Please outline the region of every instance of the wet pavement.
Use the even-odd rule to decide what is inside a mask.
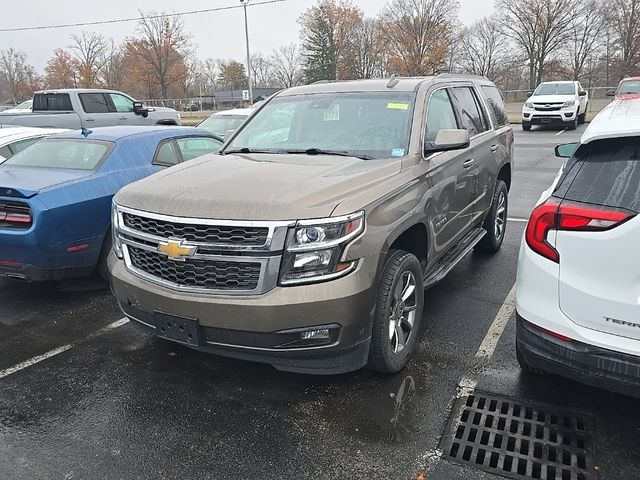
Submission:
[[[515,324],[511,318],[492,358],[479,363],[475,354],[515,282],[518,249],[525,219],[541,192],[551,183],[561,163],[551,154],[554,144],[578,138],[576,132],[534,131],[527,133],[517,131],[516,165],[507,235],[502,250],[495,256],[471,254],[440,284],[426,292],[425,319],[418,350],[407,368],[395,376],[384,376],[364,370],[334,377],[315,377],[278,372],[269,366],[205,355],[153,338],[126,324],[95,334],[123,317],[104,284],[96,278],[42,285],[0,282],[0,479],[273,479],[334,478],[412,479],[424,470],[426,479],[479,479],[499,477],[452,464],[439,454],[439,443],[462,378],[477,382],[476,390],[587,412],[596,419],[596,462],[601,479],[640,478],[640,454],[637,448],[640,429],[637,401],[553,377],[539,377],[521,374],[514,357]],[[398,389],[414,380],[415,392],[406,390],[399,410]],[[55,349],[61,352],[47,359],[37,357]],[[14,366],[28,366],[11,373]]]

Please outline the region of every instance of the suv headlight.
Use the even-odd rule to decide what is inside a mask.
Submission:
[[[575,101],[574,100],[565,102],[564,103],[562,106],[562,108],[572,107],[575,106]]]
[[[534,108],[533,102],[525,102],[524,106],[527,108]]]
[[[299,221],[294,228],[289,230],[280,274],[280,285],[287,285],[314,282],[336,278],[347,274],[355,268],[356,261],[347,262],[342,258],[346,247],[364,232],[364,212],[361,211],[347,216],[317,220],[311,220]]]
[[[122,243],[121,242],[118,235],[118,230],[120,225],[119,218],[119,214],[116,203],[112,203],[112,225],[111,227],[113,248],[114,252],[119,259],[123,259]]]

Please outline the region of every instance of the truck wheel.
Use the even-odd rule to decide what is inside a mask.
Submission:
[[[421,265],[415,255],[402,250],[392,250],[388,253],[382,272],[377,294],[369,358],[367,367],[372,370],[385,373],[395,373],[403,369],[415,348],[422,317],[424,297],[423,276]]]
[[[508,190],[505,182],[497,179],[491,206],[488,214],[484,221],[483,228],[488,232],[475,247],[476,250],[492,253],[499,251],[503,242],[505,236],[508,210]]]
[[[578,124],[584,124],[586,120],[586,109],[585,112],[579,115],[578,116]]]
[[[96,268],[99,274],[104,280],[109,281],[110,275],[107,263],[108,257],[112,249],[112,241],[111,230],[109,230],[106,235],[104,240]]]
[[[571,130],[576,130],[579,122],[578,117],[578,115],[575,120],[568,125],[568,129]]]
[[[529,124],[522,123],[522,129],[525,131],[530,131],[531,129],[531,125]]]

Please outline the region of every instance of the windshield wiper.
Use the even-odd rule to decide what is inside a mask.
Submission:
[[[240,153],[245,154],[253,153],[268,154],[275,154],[282,153],[282,150],[268,149],[254,149],[246,147],[231,149],[223,151],[223,155]]]
[[[371,156],[351,153],[347,151],[328,150],[316,148],[308,148],[310,149],[287,150],[286,153],[293,154],[321,155],[326,155],[341,156],[358,158],[364,160],[371,160],[376,158]]]

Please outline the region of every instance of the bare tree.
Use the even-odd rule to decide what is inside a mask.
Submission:
[[[191,37],[185,30],[181,17],[175,15],[171,16],[159,15],[152,11],[147,15],[140,11],[141,17],[138,26],[137,36],[128,41],[128,50],[138,63],[148,66],[151,75],[159,87],[161,97],[166,98],[170,86],[183,83],[186,72],[186,58],[191,52]]]
[[[127,76],[127,59],[125,49],[111,40],[110,43],[105,51],[105,59],[103,67],[101,71],[101,80],[106,87],[120,90],[124,88],[125,83]]]
[[[604,45],[605,38],[602,34],[605,24],[601,0],[583,0],[576,4],[576,8],[569,27],[570,34],[568,40],[566,48],[571,67],[573,80],[578,80],[582,77],[588,60],[597,52],[598,48]]]
[[[273,52],[269,59],[272,66],[275,84],[280,87],[289,88],[301,84],[303,79],[302,60],[299,47],[294,43],[283,46]]]
[[[202,62],[199,67],[200,69],[200,74],[199,78],[202,83],[202,91],[206,94],[210,94],[215,90],[216,86],[216,81],[219,74],[219,62],[212,58],[209,58]]]
[[[273,82],[272,72],[273,68],[270,61],[261,53],[256,53],[251,56],[250,62],[253,80],[255,88],[263,88],[270,87]]]
[[[445,69],[453,41],[457,23],[456,19],[459,9],[459,3],[455,0],[390,0],[383,9],[380,18],[384,35],[387,41],[386,48],[389,55],[390,68],[396,73],[407,75],[429,75]]]
[[[0,76],[7,85],[10,98],[14,103],[18,103],[30,96],[35,88],[37,88],[38,79],[33,66],[27,63],[27,55],[23,52],[10,48],[9,49],[0,51]]]
[[[108,46],[107,42],[102,35],[94,32],[83,32],[79,35],[71,34],[72,44],[70,47],[75,57],[80,86],[86,88],[94,87],[98,85],[98,77],[108,58],[106,54]]]
[[[640,68],[640,0],[613,0],[608,4],[610,21],[614,35],[614,45],[619,50],[620,58],[620,70],[619,74],[621,77],[635,73]]]
[[[371,78],[383,76],[385,72],[384,63],[382,34],[379,20],[372,18],[364,18],[360,23],[356,31],[355,45],[357,78]]]
[[[513,40],[516,44],[526,55],[529,65],[529,87],[533,88],[542,80],[546,60],[561,47],[568,37],[575,10],[576,0],[497,0],[496,7],[501,14],[499,20],[504,33]]]
[[[486,17],[463,29],[458,45],[457,56],[461,69],[466,73],[481,75],[485,76],[493,80],[497,77],[499,67],[504,63],[507,46],[507,40],[498,27],[498,22],[493,18]]]

